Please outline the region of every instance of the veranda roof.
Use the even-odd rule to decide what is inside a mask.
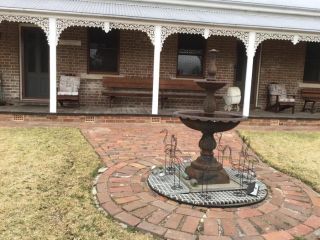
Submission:
[[[99,1],[79,0],[0,0],[0,11],[27,11],[31,13],[36,12],[41,12],[45,14],[74,15],[131,19],[166,22],[186,23],[210,25],[237,26],[247,28],[263,28],[293,30],[315,32],[320,32],[320,8],[313,0],[308,1],[270,0],[219,0],[197,1],[215,4],[228,4],[257,6],[266,5],[277,8],[296,9],[294,10],[306,9],[319,14],[319,17],[312,14],[286,14],[278,12],[239,9],[206,7],[202,6],[185,6],[178,4],[165,3],[165,1],[142,1],[113,1],[101,0]]]

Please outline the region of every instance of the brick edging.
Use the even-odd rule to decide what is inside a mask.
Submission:
[[[0,113],[0,121],[13,122],[53,122],[60,123],[58,122],[81,123],[97,123],[101,124],[106,123],[170,123],[177,124],[181,123],[179,118],[170,116],[163,116],[141,115],[117,115],[89,114],[60,114],[38,113]],[[284,126],[293,127],[297,126],[302,127],[320,127],[320,119],[285,119],[263,118],[249,118],[248,120],[241,123],[240,126]]]

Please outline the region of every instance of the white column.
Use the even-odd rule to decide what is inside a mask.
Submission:
[[[249,116],[250,108],[251,87],[252,83],[253,63],[255,52],[255,43],[256,33],[254,32],[250,32],[249,35],[249,42],[247,52],[247,63],[246,70],[245,89],[244,95],[243,110],[243,116],[247,117]]]
[[[157,113],[158,115],[159,92],[159,88],[160,68],[160,64],[161,44],[161,26],[155,26],[155,30],[154,49],[154,56],[153,75],[153,85],[152,104],[152,114],[156,115]]]
[[[56,90],[57,86],[56,79],[57,81],[57,53],[56,55],[57,47],[57,37],[56,32],[57,34],[56,18],[49,18],[49,37],[50,57],[50,108],[49,106],[50,113],[56,113],[57,111],[57,94]]]

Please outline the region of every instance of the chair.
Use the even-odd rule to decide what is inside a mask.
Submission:
[[[80,77],[74,76],[61,75],[60,80],[59,86],[57,99],[59,103],[61,106],[65,106],[64,104],[65,102],[70,103],[76,103],[79,108],[80,106],[79,92],[80,84]]]
[[[282,111],[283,110],[287,108],[291,108],[292,110],[292,114],[294,114],[295,108],[295,95],[288,94],[284,85],[276,83],[273,83],[269,84],[268,89],[267,110],[272,110],[276,112]]]

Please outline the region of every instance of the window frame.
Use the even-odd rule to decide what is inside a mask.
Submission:
[[[183,75],[179,74],[178,67],[178,62],[180,46],[181,42],[180,43],[180,38],[184,35],[194,35],[192,34],[178,34],[177,43],[177,47],[176,64],[176,77],[179,78],[199,79],[203,79],[205,76],[206,63],[207,49],[207,41],[201,35],[198,35],[202,38],[203,38],[203,52],[202,57],[203,57],[201,70],[201,74],[199,75]],[[197,55],[193,55],[191,56],[195,56]]]
[[[90,36],[90,29],[87,29],[87,74],[104,74],[115,75],[119,75],[120,73],[120,36],[121,38],[120,30],[115,29],[112,31],[116,31],[117,37],[117,42],[118,40],[116,51],[117,49],[117,60],[116,58],[117,70],[115,71],[94,71],[90,69],[90,45],[91,41]],[[101,31],[103,31],[102,28]],[[107,32],[106,34],[108,34]]]
[[[320,86],[320,43],[318,43],[308,42],[307,44],[306,42],[305,51],[305,57],[304,68],[303,79],[303,83],[312,84],[319,84]],[[305,75],[307,74],[305,74],[307,62],[307,56],[308,58],[307,52],[308,54],[308,47],[312,44],[318,44],[319,46],[318,45],[319,54],[319,58],[318,63],[319,61],[318,76],[319,74],[318,80],[305,80]]]

